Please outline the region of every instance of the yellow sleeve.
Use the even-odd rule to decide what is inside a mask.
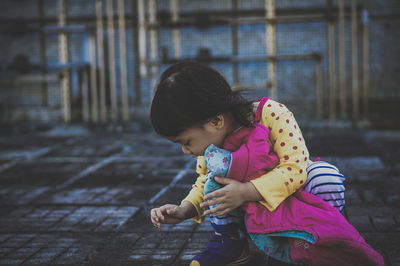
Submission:
[[[303,185],[307,178],[306,169],[309,158],[309,154],[302,134],[293,115],[284,105],[270,99],[264,104],[260,123],[270,129],[270,133],[269,140],[273,147],[279,158],[279,164],[272,170],[260,177],[251,181],[261,195],[265,199],[259,202],[264,205],[268,210],[272,211],[276,209],[286,198],[292,194]]]
[[[204,156],[198,156],[197,159],[196,171],[199,175],[194,185],[192,185],[192,188],[186,198],[182,200],[182,202],[186,201],[191,203],[195,208],[197,212],[198,216],[193,218],[192,219],[197,222],[200,223],[204,220],[204,216],[203,215],[204,209],[200,208],[200,204],[203,202],[204,194],[204,187],[206,179],[207,170],[205,162]]]

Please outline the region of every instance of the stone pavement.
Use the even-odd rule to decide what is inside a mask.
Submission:
[[[81,132],[76,135],[32,133],[28,135],[0,135],[0,265],[183,265],[187,265],[188,260],[203,249],[213,232],[208,222],[198,225],[191,221],[155,229],[149,220],[149,209],[165,203],[178,203],[186,194],[195,178],[194,161],[182,154],[179,147],[158,137],[154,133],[130,134],[126,133],[102,134],[85,134]],[[347,177],[346,192],[347,203],[345,214],[351,223],[360,231],[367,241],[384,256],[387,265],[400,265],[400,136],[400,131],[368,131],[345,129],[341,130],[303,130],[311,154],[336,164]],[[247,265],[267,265],[267,259],[252,246],[252,261]]]

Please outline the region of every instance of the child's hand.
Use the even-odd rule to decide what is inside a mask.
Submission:
[[[183,208],[177,205],[170,204],[166,204],[158,208],[153,208],[151,211],[151,220],[154,226],[158,228],[160,228],[162,223],[163,224],[176,224],[182,222],[185,218],[185,212]]]
[[[208,194],[204,198],[204,202],[200,204],[201,209],[213,205],[220,204],[216,207],[205,211],[204,215],[212,214],[215,216],[221,216],[240,206],[245,202],[252,201],[258,201],[262,200],[262,197],[251,182],[242,183],[230,178],[226,178],[214,177],[215,181],[225,186],[222,188]]]

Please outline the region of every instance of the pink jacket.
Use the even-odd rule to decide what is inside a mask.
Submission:
[[[246,212],[246,224],[248,233],[271,233],[279,231],[295,230],[306,231],[314,235],[315,241],[313,244],[292,238],[290,242],[290,252],[293,261],[306,263],[308,265],[384,265],[382,256],[367,244],[355,228],[350,224],[340,212],[319,198],[301,189],[285,200],[273,213],[258,202],[250,202],[243,206]],[[232,151],[232,162],[228,177],[243,182],[251,180],[274,168],[278,162],[278,157],[270,150],[268,142],[269,129],[262,125],[257,123],[252,127],[242,128],[225,139],[223,148]]]
[[[246,212],[246,222],[248,233],[270,233],[279,231],[294,230],[306,231],[312,233],[315,239],[315,243],[308,243],[292,239],[290,243],[290,247],[291,257],[293,261],[306,263],[308,265],[358,265],[385,265],[382,256],[371,247],[365,241],[359,233],[345,218],[339,211],[316,196],[302,189],[294,194],[282,203],[275,211],[271,212],[264,208],[259,208],[259,203],[251,202],[247,205]]]
[[[222,149],[223,148],[232,152],[232,160],[230,169],[227,177],[243,182],[247,182],[260,176],[277,166],[279,160],[277,155],[271,151],[268,142],[269,130],[263,125],[255,122],[252,127],[244,127],[225,138]]]

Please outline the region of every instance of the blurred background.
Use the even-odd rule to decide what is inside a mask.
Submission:
[[[178,204],[190,189],[196,177],[194,160],[183,154],[180,146],[163,139],[152,132],[149,119],[149,108],[157,79],[168,66],[182,60],[196,60],[212,66],[222,73],[235,90],[242,90],[245,96],[253,99],[266,96],[285,104],[296,116],[312,159],[318,156],[337,166],[346,177],[346,206],[343,214],[373,248],[383,255],[386,265],[400,265],[400,85],[400,0],[116,0],[0,0],[0,265],[187,265],[189,260],[204,249],[214,230],[207,221],[199,225],[190,220],[177,225],[167,225],[158,230],[152,226],[149,216],[150,209],[168,203]],[[251,250],[252,258],[248,265],[277,265],[253,246]]]
[[[385,128],[399,127],[398,111],[400,96],[399,83],[400,47],[399,43],[400,3],[395,0],[374,1],[326,0],[241,1],[235,0],[205,1],[179,0],[116,0],[112,1],[90,0],[2,0],[0,4],[0,119],[5,131],[16,125],[39,125],[43,127],[63,123],[90,125],[126,124],[130,121],[147,118],[154,85],[162,71],[169,65],[180,60],[197,60],[211,65],[223,73],[234,89],[243,90],[250,97],[268,96],[284,103],[301,119],[322,124],[352,123],[366,127]]]

